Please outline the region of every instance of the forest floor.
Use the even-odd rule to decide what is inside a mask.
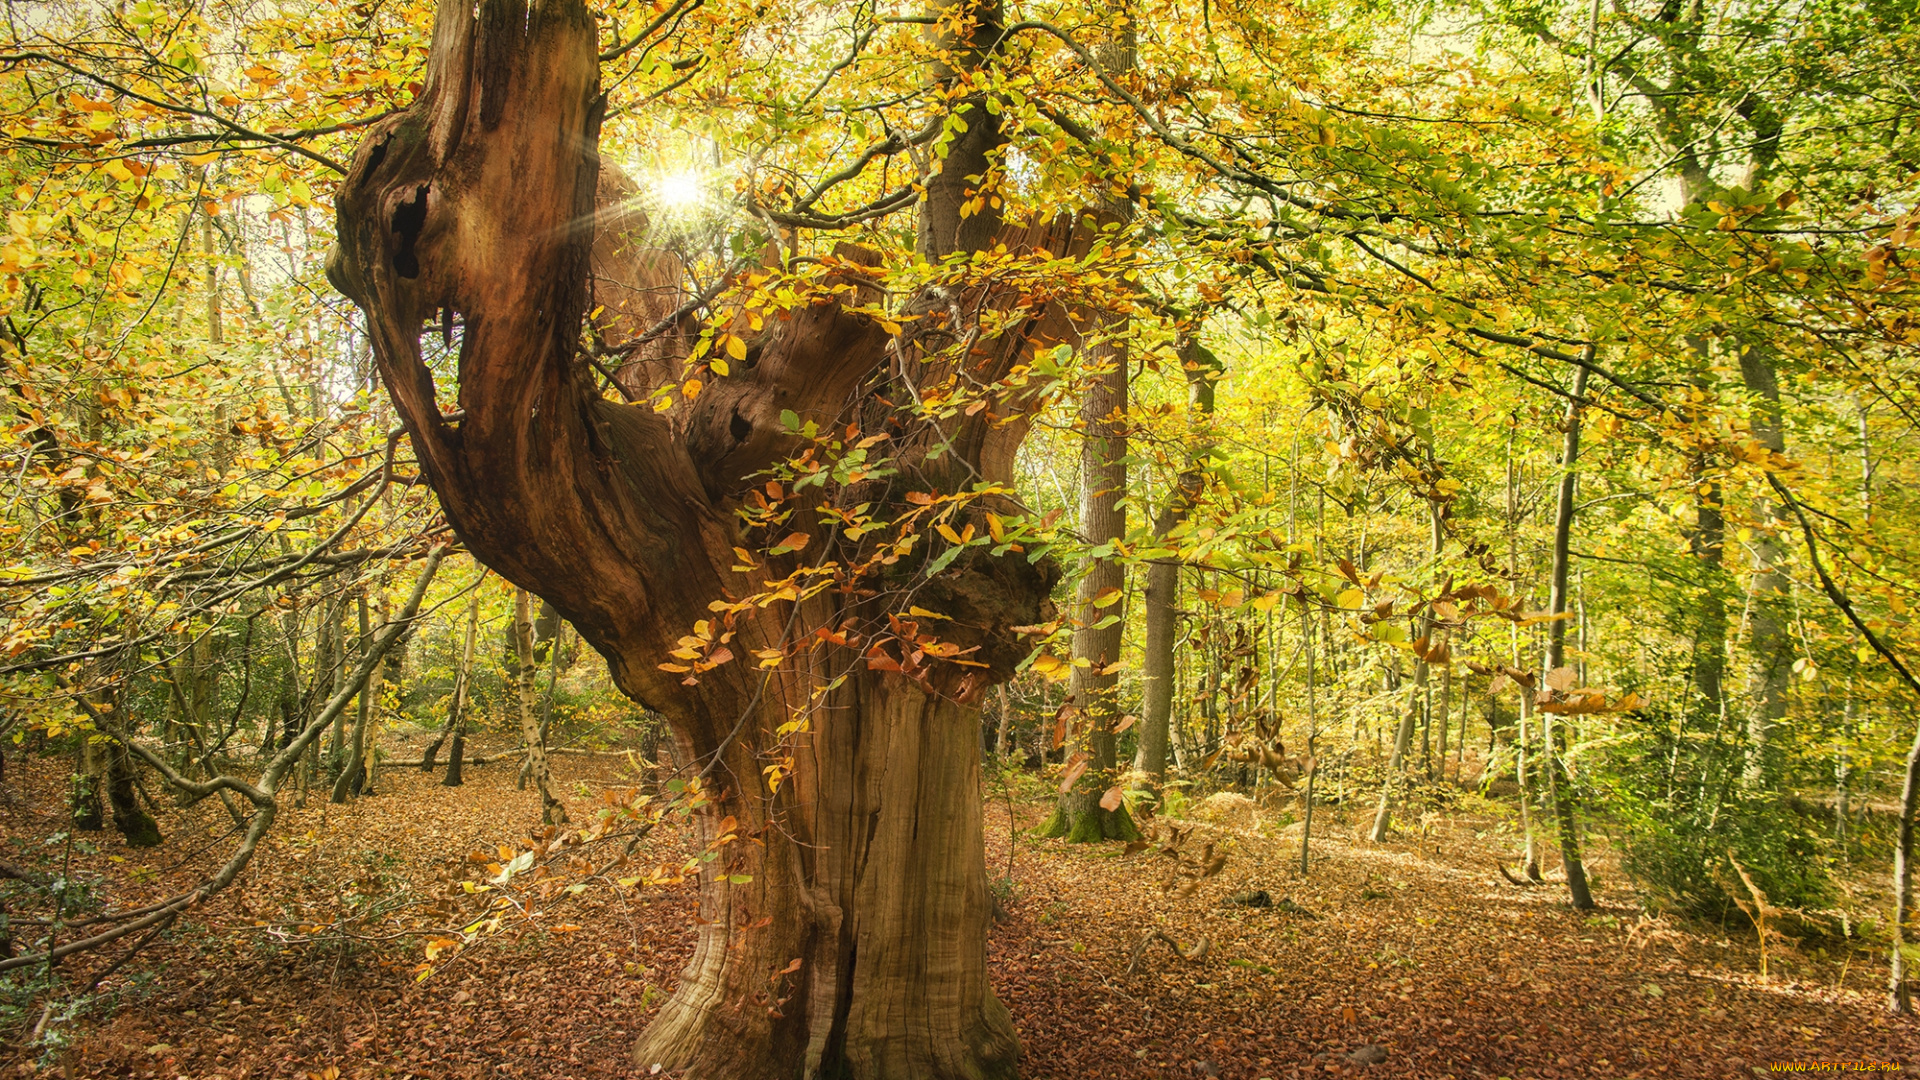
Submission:
[[[1522,888],[1501,879],[1495,861],[1514,857],[1513,830],[1492,804],[1425,815],[1388,844],[1359,840],[1361,812],[1317,812],[1310,876],[1298,876],[1299,833],[1233,797],[1215,800],[1189,843],[1214,842],[1227,867],[1184,899],[1160,889],[1166,859],[1112,845],[1072,847],[1026,834],[1047,807],[1038,783],[1010,794],[995,784],[988,806],[988,873],[1015,883],[990,945],[996,989],[1018,1023],[1026,1078],[1539,1077],[1733,1077],[1766,1074],[1773,1063],[1876,1062],[1920,1070],[1920,1024],[1887,1019],[1879,1006],[1885,959],[1860,951],[1771,953],[1765,978],[1754,942],[1706,927],[1647,922],[1603,851],[1595,854],[1601,911],[1578,915],[1556,885]],[[244,878],[110,976],[88,1009],[50,1024],[73,1041],[53,1062],[36,1064],[18,1038],[42,1010],[16,1014],[0,1055],[0,1076],[184,1078],[585,1078],[635,1075],[627,1050],[677,976],[691,948],[692,888],[588,889],[447,957],[422,982],[423,938],[387,938],[377,912],[434,897],[479,873],[468,854],[523,839],[539,817],[534,795],[515,791],[512,759],[470,770],[468,785],[450,790],[415,770],[382,773],[379,795],[349,804],[288,810]],[[225,856],[232,824],[214,801],[163,817],[164,846],[127,850],[113,831],[86,836],[99,851],[34,848],[60,827],[64,761],[10,755],[0,818],[16,865],[48,858],[122,909],[188,886]],[[581,812],[600,790],[631,787],[620,757],[557,757],[558,787]],[[685,858],[686,837],[660,829],[638,855],[649,862]],[[1136,944],[1153,928],[1206,952],[1189,962],[1156,940],[1127,974]],[[84,986],[119,953],[68,960],[68,986]],[[300,944],[300,927],[356,916],[353,933]],[[1267,892],[1272,908],[1229,903],[1249,889]]]

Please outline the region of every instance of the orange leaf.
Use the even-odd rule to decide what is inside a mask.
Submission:
[[[1066,769],[1059,786],[1059,792],[1064,793],[1070,790],[1077,781],[1088,769],[1089,763],[1084,755],[1076,755],[1075,759]]]

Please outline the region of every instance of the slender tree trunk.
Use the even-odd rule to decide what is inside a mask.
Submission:
[[[1313,827],[1315,782],[1319,771],[1316,744],[1318,733],[1314,639],[1310,608],[1302,608],[1301,629],[1306,656],[1306,688],[1308,715],[1308,730],[1306,740],[1307,772],[1303,797],[1303,822],[1300,861],[1300,873],[1304,877],[1309,873],[1311,836]]]
[[[302,683],[299,644],[300,611],[297,599],[281,613],[282,642],[287,664],[286,676],[281,683],[276,704],[279,717],[278,733],[270,730],[261,747],[261,757],[266,758],[290,742],[306,713],[301,709],[300,689]]]
[[[344,765],[335,780],[330,797],[333,803],[344,803],[369,791],[367,772],[367,739],[374,712],[367,702],[382,692],[383,672],[384,664],[375,665],[372,675],[361,690],[361,700],[356,721],[352,728]]]
[[[371,674],[359,694],[356,720],[353,726],[341,770],[335,779],[330,798],[336,804],[344,803],[367,791],[366,752],[369,730],[375,719],[385,665],[384,661],[373,666]],[[357,599],[360,633],[359,639],[362,652],[370,648],[373,640],[370,614],[364,588]]]
[[[1178,636],[1182,562],[1173,556],[1149,561],[1146,572],[1144,653],[1142,672],[1142,716],[1135,768],[1145,775],[1147,784],[1157,791],[1165,780],[1176,684],[1176,645]],[[1198,341],[1195,330],[1182,338],[1178,351],[1189,383],[1189,424],[1198,427],[1211,425],[1219,363]],[[1189,463],[1154,523],[1155,540],[1163,541],[1184,521],[1205,475],[1199,466],[1209,441],[1205,438],[1189,452]]]
[[[1471,684],[1463,677],[1461,700],[1460,727],[1455,746],[1454,779],[1456,784],[1464,784],[1464,751],[1468,741],[1472,696],[1469,691]]]
[[[327,691],[317,695],[316,701],[324,704],[341,685],[346,671],[346,635],[344,625],[348,600],[344,595],[330,606],[327,613],[329,642]],[[327,764],[331,773],[336,774],[345,766],[347,729],[344,712],[336,714],[332,725]]]
[[[1771,499],[1764,497],[1755,499],[1756,524],[1749,546],[1752,556],[1749,667],[1747,677],[1747,755],[1744,780],[1750,787],[1772,789],[1778,785],[1784,752],[1773,736],[1787,709],[1794,650],[1788,626],[1789,580],[1781,566],[1786,552],[1779,532],[1785,525]],[[1770,348],[1761,342],[1741,348],[1740,364],[1746,388],[1755,401],[1751,429],[1757,442],[1772,454],[1784,454],[1784,427],[1778,382]]]
[[[1079,782],[1062,795],[1053,818],[1042,828],[1043,835],[1064,836],[1077,843],[1139,836],[1123,805],[1110,810],[1101,806],[1103,794],[1115,781],[1118,671],[1127,612],[1124,603],[1125,565],[1115,553],[1093,556],[1080,583],[1075,604],[1074,665],[1070,682],[1071,701],[1079,713],[1074,725],[1084,734],[1077,756],[1084,755],[1088,766]],[[1126,535],[1126,452],[1128,352],[1122,341],[1107,341],[1093,349],[1093,364],[1102,369],[1091,378],[1080,414],[1083,422],[1081,532],[1090,544],[1109,546]],[[1106,319],[1108,332],[1125,333],[1124,320]]]
[[[1064,835],[1072,842],[1138,838],[1139,833],[1123,803],[1108,809],[1104,795],[1118,783],[1115,728],[1120,714],[1117,697],[1127,615],[1125,563],[1110,548],[1126,536],[1127,526],[1130,332],[1130,319],[1124,314],[1101,310],[1093,318],[1097,334],[1088,355],[1093,374],[1085,391],[1081,411],[1081,533],[1090,545],[1110,549],[1093,557],[1077,591],[1070,685],[1088,766],[1080,780],[1063,794],[1052,820],[1042,828],[1043,835]],[[1101,66],[1109,73],[1129,72],[1135,65],[1134,27],[1130,20],[1116,26],[1095,49]],[[1133,220],[1134,206],[1130,199],[1106,199],[1099,220],[1124,226]]]
[[[1851,745],[1856,727],[1856,703],[1850,676],[1848,694],[1844,705],[1840,737],[1837,741],[1835,760],[1835,789],[1834,834],[1843,861],[1847,861],[1847,852],[1850,815],[1850,797]]]
[[[548,676],[546,690],[540,697],[538,712],[538,741],[544,755],[548,751],[563,641],[566,624],[544,601],[533,623],[534,657],[536,664],[541,658],[540,648],[545,645]],[[530,754],[523,759],[515,789],[524,791],[532,775],[532,757]],[[529,676],[530,683],[535,676]]]
[[[92,735],[82,731],[76,735],[75,764],[70,780],[69,807],[72,825],[76,830],[97,831],[104,829],[105,819],[103,793],[106,786],[105,768],[102,763],[103,748]]]
[[[195,757],[204,757],[207,751],[208,735],[212,726],[212,715],[217,693],[219,668],[213,649],[212,627],[192,632],[180,667],[184,674],[180,679],[181,727]]]
[[[474,650],[476,641],[481,594],[479,590],[480,580],[476,580],[468,606],[464,639],[456,663],[454,686],[450,698],[448,717],[438,736],[423,755],[422,771],[432,772],[436,756],[444,741],[463,727]],[[458,786],[457,780],[447,786]],[[450,771],[454,768],[450,760]]]
[[[1529,880],[1541,880],[1537,843],[1532,820],[1532,793],[1527,765],[1527,752],[1532,704],[1530,690],[1523,685],[1518,687],[1520,703],[1516,719],[1515,740],[1515,772],[1525,844],[1524,871]],[[1516,420],[1510,427],[1506,450],[1506,520],[1509,544],[1509,573],[1515,580],[1519,577],[1517,536],[1520,520],[1518,481],[1514,458],[1514,442],[1517,426]],[[1518,629],[1513,628],[1511,641],[1514,667],[1522,670],[1527,661],[1522,657]]]
[[[1142,673],[1142,716],[1135,766],[1151,789],[1158,790],[1166,781],[1176,683],[1176,655],[1181,566],[1177,558],[1151,560],[1146,569],[1146,586],[1144,590],[1145,626]],[[1169,516],[1163,511],[1156,523],[1156,534],[1165,536],[1157,526]]]
[[[1532,710],[1531,695],[1527,688],[1521,687],[1521,701],[1516,720],[1516,774],[1525,847],[1523,872],[1530,881],[1542,881],[1538,843],[1532,821],[1533,790],[1527,765],[1527,749],[1530,737],[1530,722]]]
[[[455,716],[451,722],[452,732],[448,749],[448,759],[447,770],[441,783],[448,787],[460,786],[464,783],[465,749],[465,736],[467,724],[466,712],[464,706]]]
[[[1553,684],[1564,663],[1570,544],[1580,446],[1581,403],[1588,382],[1588,367],[1577,368],[1565,415],[1566,432],[1557,495],[1548,609],[1550,616],[1542,674],[1543,712],[1543,747],[1551,797],[1558,820],[1561,851],[1571,903],[1578,910],[1590,910],[1594,907],[1581,855],[1578,828],[1578,800],[1564,763],[1553,708]],[[1588,345],[1585,357],[1591,362],[1594,350]]]
[[[1906,955],[1911,932],[1908,925],[1913,919],[1914,904],[1912,882],[1913,849],[1916,815],[1920,813],[1920,726],[1917,726],[1914,740],[1906,759],[1902,791],[1900,817],[1897,825],[1893,872],[1894,910],[1890,959],[1888,1009],[1894,1014],[1907,1015],[1913,1012],[1911,989],[1906,972]]]
[[[1692,683],[1698,716],[1716,720],[1725,712],[1724,677],[1726,662],[1727,621],[1723,560],[1725,525],[1721,488],[1704,457],[1697,457],[1692,464],[1696,503],[1696,523],[1688,542],[1692,556],[1701,564],[1699,586],[1701,593],[1696,614],[1692,660]],[[1705,394],[1711,390],[1707,371],[1706,342],[1691,341],[1699,365],[1693,377],[1695,389]]]
[[[518,661],[514,679],[514,689],[521,729],[532,780],[540,796],[543,821],[548,824],[564,823],[569,819],[565,807],[551,794],[551,777],[535,701],[535,685],[537,669],[534,651],[532,607],[529,593],[524,589],[517,589],[515,597],[515,615],[513,637]]]
[[[1375,817],[1369,836],[1370,842],[1383,843],[1392,832],[1392,808],[1396,789],[1401,786],[1406,765],[1406,759],[1428,675],[1427,665],[1421,663],[1416,666],[1413,680],[1409,685],[1406,705],[1397,728],[1381,790]]]
[[[1013,709],[1007,684],[1002,683],[999,688],[1000,713],[994,739],[994,753],[1003,759],[1014,755],[1017,748],[1012,745],[1013,735]]]

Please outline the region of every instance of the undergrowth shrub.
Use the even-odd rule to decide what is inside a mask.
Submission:
[[[1636,716],[1631,729],[1602,753],[1589,776],[1612,827],[1625,872],[1647,893],[1651,907],[1715,921],[1742,917],[1736,902],[1750,900],[1732,862],[1736,859],[1775,907],[1813,912],[1833,906],[1834,892],[1822,823],[1809,820],[1778,792],[1751,789],[1742,783],[1745,747],[1738,739],[1692,730],[1658,714]]]

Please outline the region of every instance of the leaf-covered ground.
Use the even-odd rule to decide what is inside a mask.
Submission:
[[[1600,915],[1574,914],[1553,885],[1518,889],[1498,877],[1495,860],[1512,854],[1512,833],[1492,816],[1441,813],[1385,846],[1357,840],[1359,812],[1318,816],[1311,875],[1298,876],[1299,828],[1259,827],[1231,798],[1185,842],[1228,854],[1226,868],[1185,898],[1159,887],[1174,860],[1113,845],[1094,848],[1009,836],[1006,799],[988,806],[990,875],[1013,874],[1014,892],[990,940],[996,981],[1022,1032],[1026,1077],[1281,1077],[1347,1074],[1405,1077],[1749,1076],[1774,1062],[1879,1061],[1920,1068],[1920,1025],[1887,1019],[1877,1006],[1882,960],[1864,953],[1773,955],[1762,979],[1754,946],[1705,928],[1647,924],[1604,857]],[[471,909],[438,901],[485,872],[468,855],[522,839],[538,819],[534,796],[514,790],[512,764],[478,767],[458,790],[412,770],[385,774],[377,798],[291,811],[244,880],[106,980],[96,1008],[55,1027],[75,1040],[54,1066],[38,1069],[13,1031],[1,1067],[13,1074],[158,1078],[594,1077],[634,1075],[626,1052],[689,953],[694,902],[689,887],[588,888],[461,950],[448,950],[425,981],[416,979],[429,937],[390,935],[469,918]],[[72,871],[116,909],[137,905],[189,882],[224,853],[231,823],[216,803],[166,817],[164,847],[134,852],[103,832],[97,854],[72,853]],[[4,814],[13,863],[70,855],[34,847],[59,825],[61,762],[10,757]],[[554,768],[578,814],[605,790],[625,790],[621,758],[560,757]],[[660,830],[633,854],[637,865],[684,859],[686,837]],[[1127,973],[1137,943],[1154,928],[1202,955],[1190,962],[1156,938]],[[118,953],[69,961],[67,980],[84,985]],[[1037,820],[1043,805],[1017,796],[1011,806],[1022,827]],[[1229,903],[1249,891],[1265,892],[1272,908]],[[349,917],[350,935],[302,931]]]

